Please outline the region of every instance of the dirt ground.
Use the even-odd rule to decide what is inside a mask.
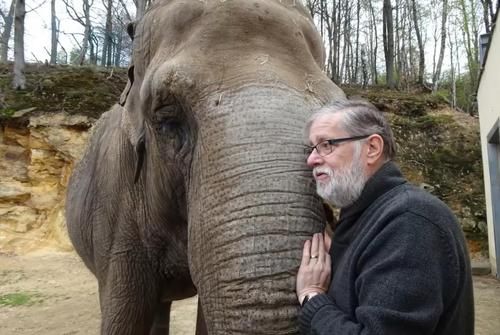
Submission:
[[[50,251],[44,251],[21,256],[0,255],[0,334],[11,335],[41,334],[48,335],[98,334],[99,326],[99,312],[96,280],[74,253],[65,253]],[[489,276],[475,276],[474,281],[476,308],[476,335],[497,335],[500,327],[500,282]],[[177,335],[194,334],[194,327],[196,316],[196,298],[174,303],[171,327],[171,334]],[[13,297],[29,299],[14,306]]]

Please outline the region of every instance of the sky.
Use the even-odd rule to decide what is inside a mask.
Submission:
[[[45,1],[36,0],[27,2],[26,7],[27,13],[25,19],[25,59],[27,62],[44,61],[50,57],[45,48],[50,52],[51,39],[51,24],[50,1]],[[75,42],[69,33],[83,33],[83,27],[71,19],[66,12],[65,7],[61,0],[56,0],[56,14],[60,20],[61,30],[67,34],[61,33],[59,37],[60,42],[69,53]],[[41,3],[42,7],[38,7]],[[37,9],[30,11],[33,8]]]
[[[50,52],[51,40],[51,23],[50,0],[34,0],[32,1],[26,1],[25,34],[25,60],[28,62],[44,61],[51,58],[45,48]],[[78,41],[82,42],[83,26],[71,19],[66,10],[66,7],[62,0],[56,0],[56,15],[60,21],[60,30],[59,41],[68,53],[77,45],[72,35],[73,34]],[[94,0],[90,16],[94,17],[93,22],[100,21],[94,18],[98,16],[104,17],[104,7],[101,0]],[[77,10],[81,11],[81,0],[68,0],[69,3],[74,3]],[[2,8],[7,8],[6,2],[11,0],[2,0]],[[132,1],[125,0],[125,4]],[[58,45],[58,51],[62,50]]]

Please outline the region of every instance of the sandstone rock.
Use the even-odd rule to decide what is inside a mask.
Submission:
[[[84,115],[69,115],[65,113],[56,113],[58,114],[41,115],[30,118],[29,127],[34,128],[42,126],[45,127],[71,127],[90,128],[95,121],[95,120]]]
[[[0,231],[7,230],[15,231],[19,222],[27,222],[31,223],[35,222],[38,216],[36,210],[28,206],[24,206],[14,205],[15,206],[0,207]]]
[[[24,148],[20,146],[16,145],[10,145],[0,144],[0,179],[4,181],[10,180],[24,182],[28,182],[29,180],[27,173],[27,167],[29,160],[29,152]]]
[[[29,185],[23,183],[12,181],[2,181],[0,184],[0,203],[21,203],[30,199],[31,195],[30,189]]]
[[[30,139],[29,138],[29,130],[27,129],[22,129],[14,128],[7,126],[4,128],[3,137],[3,143],[8,144],[15,143],[23,147],[28,148]]]
[[[88,136],[87,132],[65,127],[38,127],[36,128],[32,128],[31,133],[34,139],[40,144],[39,148],[44,148],[52,150],[56,150],[60,158],[68,162],[77,160],[82,156],[87,142]],[[42,147],[41,142],[43,140],[44,147]]]
[[[48,246],[64,250],[72,250],[65,225],[64,208],[65,189],[75,163],[82,157],[88,136],[86,131],[94,120],[84,116],[69,116],[63,113],[53,115],[29,116],[29,110],[21,113],[29,118],[29,125],[27,129],[22,126],[4,126],[0,133],[0,252],[22,253]]]

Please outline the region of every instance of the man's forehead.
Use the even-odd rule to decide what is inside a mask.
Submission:
[[[342,131],[341,126],[341,113],[331,114],[321,115],[313,121],[309,130],[309,142],[316,142],[324,140],[329,139],[334,136],[339,132]]]

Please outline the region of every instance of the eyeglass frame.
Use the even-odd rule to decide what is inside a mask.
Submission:
[[[311,146],[305,145],[306,148],[304,148],[304,154],[308,157],[312,154],[315,149],[319,156],[324,157],[332,153],[333,151],[333,146],[337,145],[344,142],[350,141],[354,141],[363,139],[367,138],[373,134],[369,134],[367,135],[362,135],[350,137],[334,139],[330,139],[326,140],[320,142],[314,146]],[[318,150],[318,146],[324,143],[327,142],[330,146],[331,151],[325,154],[324,155],[320,153],[320,150]]]

